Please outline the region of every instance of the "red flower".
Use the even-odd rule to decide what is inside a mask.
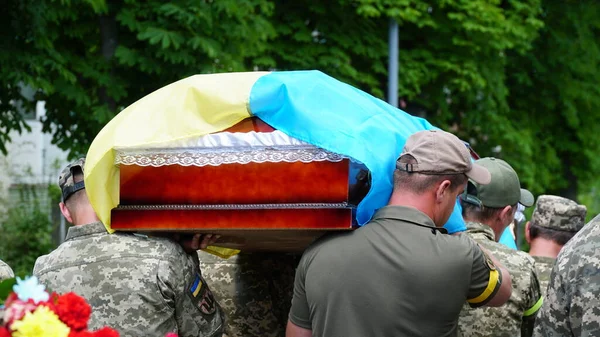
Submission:
[[[93,337],[93,334],[90,332],[86,330],[81,331],[71,330],[68,336],[69,337]]]
[[[93,332],[91,336],[96,337],[119,337],[119,333],[115,330],[107,327],[105,327],[101,329],[94,332]]]
[[[179,336],[175,333],[174,333],[170,332],[172,333],[166,333],[168,334],[164,337],[177,337]]]
[[[10,306],[12,302],[18,299],[18,295],[14,292],[11,292],[5,301],[4,306],[5,304],[5,308],[6,307]]]
[[[53,304],[57,304],[58,300],[60,296],[60,295],[55,292],[53,292],[49,294],[49,298],[48,302]]]
[[[56,302],[56,312],[62,322],[63,322],[73,330],[83,330],[87,328],[87,324],[91,314],[91,306],[81,297],[72,292],[70,292],[63,295],[59,296]]]
[[[11,333],[10,332],[7,328],[3,327],[0,327],[0,337],[11,337]]]
[[[119,337],[119,333],[117,331],[107,327],[105,327],[101,329],[94,332],[92,332],[85,330],[81,331],[77,331],[71,330],[69,337]]]
[[[38,307],[30,301],[24,302],[18,299],[15,299],[10,302],[10,306],[6,306],[4,317],[4,324],[9,328],[15,320],[20,320],[28,312],[32,312]]]

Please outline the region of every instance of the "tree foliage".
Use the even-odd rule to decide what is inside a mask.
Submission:
[[[593,1],[563,2],[545,1],[543,9],[544,26],[530,53],[512,56],[507,81],[510,88],[509,103],[512,109],[510,117],[524,127],[515,137],[515,144],[527,147],[529,151],[519,151],[518,147],[513,148],[509,156],[521,168],[527,180],[537,191],[561,194],[571,198],[577,198],[577,186],[589,186],[596,183],[595,172],[600,171],[600,160],[597,155],[600,145],[600,141],[596,136],[600,131],[600,44],[600,3]]]
[[[229,0],[117,1],[90,0],[86,1],[8,0],[8,10],[0,14],[8,29],[2,33],[0,63],[0,122],[0,151],[6,140],[7,131],[23,129],[16,106],[31,104],[19,88],[26,85],[37,90],[36,98],[45,100],[48,111],[44,122],[45,130],[53,133],[55,142],[75,155],[83,154],[96,133],[117,112],[157,88],[192,74],[235,71],[318,69],[382,98],[387,88],[388,26],[390,17],[398,22],[400,29],[400,106],[410,113],[422,116],[472,142],[480,154],[505,158],[515,166],[526,186],[538,194],[545,191],[573,196],[577,185],[589,186],[600,160],[594,156],[600,145],[595,138],[600,100],[598,93],[598,44],[599,6],[595,1],[505,0],[342,0],[320,1]]]
[[[3,261],[7,263],[18,276],[30,275],[33,269],[36,259],[40,256],[49,253],[55,246],[52,240],[52,233],[54,229],[48,213],[43,211],[40,205],[40,197],[36,195],[35,187],[31,188],[24,186],[22,190],[19,202],[0,214],[0,236],[2,240],[0,247],[0,255]]]

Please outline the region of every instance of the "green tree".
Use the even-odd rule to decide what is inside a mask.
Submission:
[[[407,112],[422,116],[472,142],[480,154],[503,157],[515,165],[527,186],[537,193],[545,191],[572,196],[577,193],[573,186],[584,185],[587,191],[598,161],[594,155],[599,145],[595,139],[597,121],[598,5],[594,1],[560,2],[536,0],[393,0],[272,1],[268,0],[170,1],[89,1],[8,0],[8,10],[0,14],[7,29],[2,31],[0,63],[0,150],[4,150],[8,131],[25,128],[17,109],[30,107],[36,99],[44,99],[48,110],[44,125],[61,148],[71,150],[73,156],[83,154],[99,129],[119,111],[143,96],[167,84],[192,74],[233,71],[317,69],[383,98],[387,80],[387,31],[389,19],[394,18],[400,26],[400,104]],[[23,86],[34,88],[37,92],[33,99],[23,94]]]
[[[600,140],[596,137],[600,130],[600,47],[600,3],[593,1],[570,1],[558,2],[546,0],[543,5],[543,15],[545,24],[530,53],[512,56],[509,69],[508,83],[510,88],[509,103],[512,110],[510,116],[521,125],[527,125],[528,129],[520,131],[517,143],[525,143],[530,148],[528,152],[515,153],[509,156],[520,163],[521,169],[538,192],[552,193],[575,199],[592,191],[590,187],[597,186],[595,172],[600,171],[600,160],[596,153],[600,150]],[[580,194],[579,186],[583,187]]]
[[[16,275],[22,276],[31,275],[36,259],[40,256],[49,253],[55,246],[52,240],[53,225],[49,214],[43,211],[40,204],[41,196],[37,194],[36,188],[23,185],[20,189],[20,197],[19,202],[9,207],[5,213],[0,214],[0,236],[2,239],[2,244],[0,244],[0,256],[2,260],[11,266]]]
[[[33,87],[37,92],[36,99],[45,100],[47,112],[44,122],[44,131],[52,133],[59,147],[70,150],[73,156],[83,154],[98,131],[119,111],[145,95],[167,84],[193,74],[215,72],[239,71],[248,69],[247,60],[252,57],[259,57],[265,48],[265,42],[275,34],[267,18],[273,10],[273,4],[266,0],[222,0],[213,2],[188,0],[168,1],[89,1],[8,0],[8,9],[0,13],[0,21],[8,23],[0,42],[3,52],[0,58],[1,104],[0,150],[4,152],[9,130],[20,130],[26,127],[16,108],[20,105],[33,103],[19,92],[19,86]]]

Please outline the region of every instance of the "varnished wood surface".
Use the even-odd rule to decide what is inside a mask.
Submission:
[[[203,167],[172,165],[158,167],[129,165],[120,165],[120,205],[214,204],[255,204],[298,203],[336,203],[348,201],[349,160],[345,159],[340,162],[314,162],[308,163],[296,162],[229,164]]]
[[[111,213],[111,228],[119,230],[184,230],[249,229],[349,229],[352,225],[352,209],[283,209],[219,210],[139,210],[113,209]]]
[[[252,131],[264,133],[273,132],[275,129],[258,118],[256,117],[251,117],[243,120],[237,124],[223,131],[223,132],[227,132],[236,133],[236,132],[247,133]]]
[[[314,240],[326,233],[352,231],[351,209],[317,209],[295,210],[189,210],[151,211],[115,210],[112,211],[112,228],[119,231],[153,232],[207,233],[222,235],[215,245],[217,246],[248,251],[301,252]]]

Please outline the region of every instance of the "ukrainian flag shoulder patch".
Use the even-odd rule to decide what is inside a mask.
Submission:
[[[203,286],[203,283],[201,277],[197,273],[195,279],[190,288],[190,291],[191,293],[194,298],[197,297],[201,290]]]

